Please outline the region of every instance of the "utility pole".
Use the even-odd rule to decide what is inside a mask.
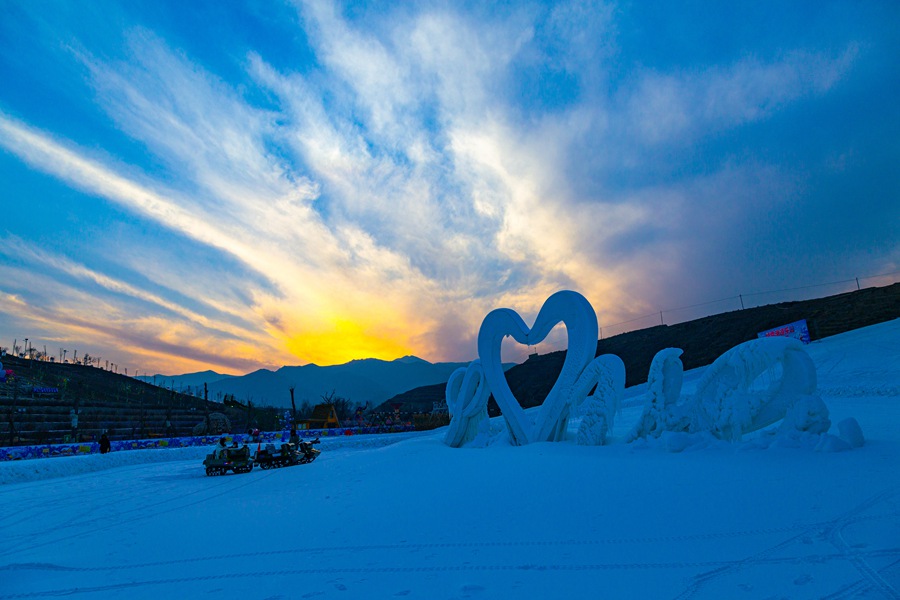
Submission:
[[[72,441],[76,443],[78,442],[78,417],[80,412],[78,404],[78,399],[77,394],[74,399],[74,407],[70,411],[71,424],[72,432]]]
[[[296,427],[297,420],[295,400],[294,391],[295,393],[295,386],[292,384],[289,388],[291,400],[292,412],[292,427]]]

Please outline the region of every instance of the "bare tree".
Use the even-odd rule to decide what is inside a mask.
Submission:
[[[304,400],[301,405],[298,411],[298,417],[300,421],[305,419],[309,419],[312,415],[313,410],[313,406],[308,400]]]
[[[247,400],[246,411],[247,427],[252,429],[253,425],[253,408],[252,397],[248,395]]]
[[[336,391],[334,389],[329,393],[323,394],[321,397],[324,404],[333,406],[335,410],[338,420],[343,421],[350,419],[354,413],[355,404],[349,399],[336,395]]]

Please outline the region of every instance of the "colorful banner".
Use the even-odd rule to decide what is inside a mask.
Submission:
[[[57,387],[42,387],[34,386],[31,391],[36,394],[57,394],[59,391]]]
[[[762,332],[758,333],[758,338],[773,337],[783,336],[784,337],[792,337],[800,340],[805,344],[810,343],[810,336],[806,320],[803,319],[798,321]]]
[[[234,440],[240,444],[257,444],[250,434],[222,434],[222,435],[111,441],[111,451],[175,448],[198,446],[213,446],[223,436],[229,446]],[[26,446],[0,447],[0,461],[94,454],[99,453],[99,442],[86,443],[54,444]],[[298,435],[302,438],[310,438],[370,434],[377,434],[413,431],[414,427],[410,425],[388,427],[384,426],[324,429],[318,430],[298,430]],[[277,432],[260,432],[259,442],[287,442],[291,433],[286,430]]]

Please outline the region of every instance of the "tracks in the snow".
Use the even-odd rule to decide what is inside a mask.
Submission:
[[[880,576],[878,572],[866,561],[866,557],[873,557],[871,553],[854,552],[846,543],[841,535],[844,528],[851,523],[882,516],[868,517],[859,516],[864,512],[894,496],[896,492],[891,488],[874,495],[850,510],[826,522],[805,527],[798,533],[766,549],[728,565],[721,566],[695,576],[683,591],[674,600],[690,600],[704,587],[715,580],[749,566],[771,562],[770,555],[791,545],[807,535],[817,533],[827,538],[838,548],[839,553],[831,558],[849,560],[863,576],[859,587],[859,591],[873,587],[881,591],[884,596],[893,600],[900,600],[896,590]],[[842,594],[834,599],[849,597]],[[889,518],[896,518],[896,514],[890,514]],[[894,551],[889,551],[888,556],[892,556]]]
[[[11,537],[3,540],[4,545],[9,544],[9,549],[0,552],[0,557],[8,556],[77,538],[82,535],[81,530],[84,526],[95,525],[92,531],[103,531],[144,520],[152,519],[165,514],[207,502],[231,493],[237,490],[257,483],[271,476],[272,472],[251,477],[241,477],[240,484],[230,478],[222,478],[213,485],[206,485],[190,492],[168,497],[157,501],[138,505],[121,511],[112,517],[105,515],[83,520],[70,521],[60,526],[55,526],[48,532],[40,534],[42,541],[33,543],[27,541],[35,538],[35,532],[30,532],[25,536],[19,536],[20,540],[15,545],[16,537]],[[60,529],[78,527],[79,531],[60,536],[54,536],[49,539],[43,535]],[[184,499],[199,496],[185,503]],[[121,503],[121,499],[109,504]]]
[[[365,574],[375,575],[464,572],[540,572],[555,573],[597,571],[676,569],[691,568],[713,568],[717,570],[725,570],[742,565],[745,561],[733,561],[638,563],[549,564],[534,563],[506,565],[482,564],[415,566],[334,567],[322,568],[293,568],[234,572],[171,578],[138,580],[97,586],[82,586],[56,589],[0,595],[0,600],[18,600],[56,596],[100,593],[162,585],[181,585],[206,581],[299,576]],[[19,569],[71,570],[80,571],[93,569],[66,569],[51,565],[18,565]],[[818,562],[844,558],[841,553],[828,555],[810,556],[803,559]],[[870,556],[900,556],[900,548],[864,553]],[[776,564],[801,560],[793,557],[761,559],[759,563]],[[13,565],[5,570],[17,567]]]

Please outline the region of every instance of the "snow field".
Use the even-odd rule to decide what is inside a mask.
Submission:
[[[60,464],[46,478],[14,483],[17,463],[1,464],[0,523],[0,600],[68,595],[77,598],[239,597],[244,598],[682,598],[897,598],[900,587],[900,393],[900,320],[816,342],[807,348],[817,367],[820,391],[835,424],[847,417],[857,418],[867,441],[863,447],[846,452],[818,452],[809,446],[785,447],[770,443],[765,434],[733,444],[702,436],[622,443],[641,411],[640,389],[628,389],[609,446],[587,447],[565,442],[513,447],[500,441],[485,449],[452,449],[442,444],[444,430],[414,435],[386,446],[351,438],[321,445],[322,455],[310,465],[207,479],[200,464],[205,449],[165,450],[179,460],[130,464],[66,475],[92,456],[24,462]],[[700,370],[685,373],[685,388],[696,384]]]

